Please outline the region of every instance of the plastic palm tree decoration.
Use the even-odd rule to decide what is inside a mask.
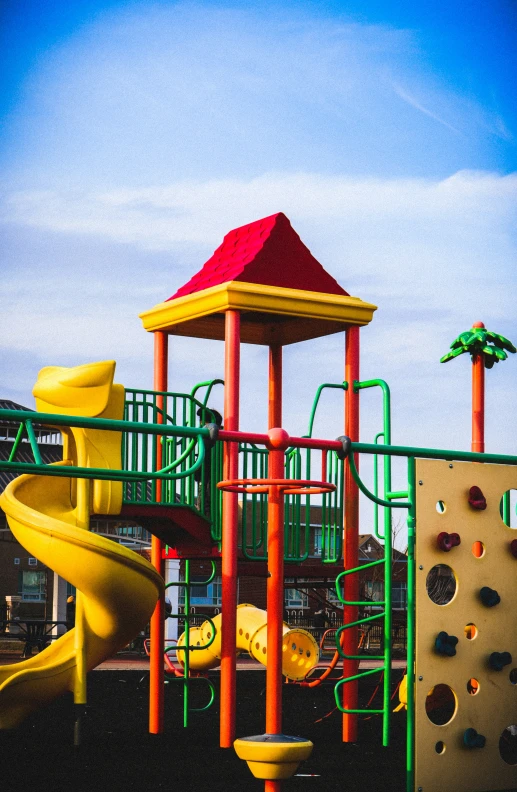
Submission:
[[[507,360],[508,352],[515,353],[517,349],[507,338],[486,329],[482,322],[476,322],[471,329],[460,334],[453,342],[450,347],[451,351],[442,357],[440,362],[447,362],[460,355],[466,353],[471,355],[472,365],[472,451],[481,453],[485,451],[484,436],[485,391],[484,368],[491,369],[497,362]]]

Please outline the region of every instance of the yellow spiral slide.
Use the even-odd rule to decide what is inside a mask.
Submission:
[[[14,728],[30,713],[67,691],[73,691],[75,704],[86,704],[86,673],[132,640],[147,623],[163,590],[163,580],[151,564],[125,547],[88,531],[90,514],[118,514],[122,501],[122,482],[23,475],[11,482],[0,497],[0,505],[6,514],[13,534],[27,551],[77,588],[75,628],[66,633],[37,655],[16,664],[0,667],[0,729]],[[41,371],[34,389],[37,409],[47,413],[119,419],[123,416],[124,388],[113,383],[115,362],[107,361],[70,368],[48,367]],[[64,463],[85,467],[121,469],[121,433],[104,430],[71,428],[64,430]]]

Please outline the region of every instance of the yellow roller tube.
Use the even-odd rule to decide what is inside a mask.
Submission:
[[[309,631],[297,628],[292,629],[284,622],[282,646],[282,674],[288,678],[297,681],[304,679],[307,674],[319,661],[319,646]],[[248,604],[240,604],[237,609],[237,651],[247,652],[262,664],[267,666],[267,612]],[[213,626],[210,621],[206,621],[198,628],[190,628],[190,645],[207,648],[190,650],[188,663],[193,671],[203,671],[219,666],[221,657],[221,613],[212,618]],[[177,656],[180,664],[184,666],[184,650],[177,649]],[[178,647],[185,644],[185,633],[178,639]],[[212,643],[208,645],[215,628],[215,637]]]

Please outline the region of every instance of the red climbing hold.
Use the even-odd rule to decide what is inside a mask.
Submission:
[[[461,539],[458,533],[454,533],[440,532],[437,537],[437,542],[439,549],[445,552],[449,552],[453,547],[460,545]]]
[[[485,510],[487,507],[487,503],[485,498],[481,490],[478,486],[472,486],[469,491],[469,495],[468,500],[469,504],[473,509],[480,510]]]
[[[512,555],[516,558],[517,558],[517,539],[515,539],[510,542],[510,551]]]

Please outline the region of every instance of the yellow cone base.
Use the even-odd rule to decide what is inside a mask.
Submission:
[[[238,757],[246,761],[253,775],[257,778],[264,780],[280,780],[290,778],[296,771],[300,763],[309,757],[312,751],[313,745],[311,741],[302,738],[283,735],[262,734],[235,740],[234,747]]]

